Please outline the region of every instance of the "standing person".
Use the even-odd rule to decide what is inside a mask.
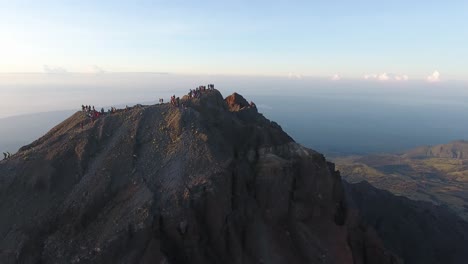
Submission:
[[[5,160],[7,159],[7,155],[4,151],[3,153],[4,157],[4,161]]]

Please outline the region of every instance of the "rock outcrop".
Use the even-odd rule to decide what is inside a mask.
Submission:
[[[340,175],[322,155],[299,145],[275,123],[268,120],[239,95],[235,94],[224,101],[219,91],[209,91],[196,100],[183,97],[180,109],[169,104],[136,107],[97,119],[94,124],[79,111],[32,144],[24,147],[8,161],[0,163],[0,258],[3,263],[276,263],[398,263],[397,259],[383,248],[379,239],[370,232],[356,231],[361,225],[357,217],[349,217]]]

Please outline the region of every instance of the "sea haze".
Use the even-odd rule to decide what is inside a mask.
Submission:
[[[468,91],[466,83],[454,82],[429,83],[423,82],[386,82],[355,80],[347,80],[333,81],[308,77],[254,77],[250,76],[186,75],[143,73],[74,74],[13,74],[0,76],[0,152],[7,151],[14,152],[19,147],[35,139],[76,110],[80,110],[81,104],[89,104],[101,107],[132,105],[137,103],[148,104],[154,103],[161,97],[167,101],[172,93],[181,96],[197,85],[212,83],[226,96],[234,92],[238,92],[256,103],[261,113],[278,123],[298,142],[328,155],[363,154],[382,152],[395,152],[421,145],[430,145],[444,143],[454,140],[468,138],[468,105],[465,101]]]

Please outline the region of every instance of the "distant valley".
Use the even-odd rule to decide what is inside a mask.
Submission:
[[[398,154],[380,154],[364,156],[355,156],[341,157],[334,160],[344,179],[351,183],[366,181],[378,188],[387,190],[397,195],[405,196],[414,200],[428,201],[438,205],[447,206],[467,221],[468,218],[468,141],[456,141],[446,144],[420,147]]]

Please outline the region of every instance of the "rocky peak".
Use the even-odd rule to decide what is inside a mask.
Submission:
[[[230,111],[238,111],[245,108],[249,107],[250,105],[246,99],[241,95],[237,93],[233,93],[233,94],[227,97],[226,98],[225,100]]]
[[[321,154],[299,145],[276,124],[253,110],[239,111],[250,107],[242,96],[234,94],[224,100],[217,90],[205,93],[199,98],[182,97],[180,108],[168,104],[140,106],[101,117],[92,123],[82,112],[78,112],[33,143],[24,147],[11,159],[0,164],[0,257],[4,263],[275,263],[369,263],[361,244],[365,246],[367,238],[353,235],[351,246],[345,198],[340,175]],[[377,246],[378,250],[371,256],[383,263],[391,263],[386,251]]]

